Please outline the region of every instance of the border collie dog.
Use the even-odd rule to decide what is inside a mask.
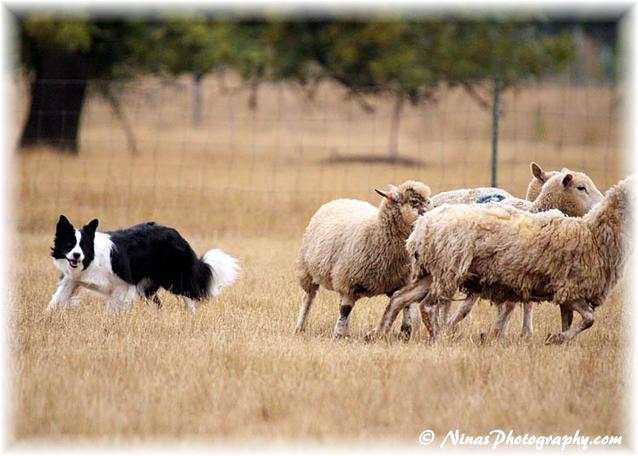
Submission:
[[[109,310],[125,309],[138,296],[148,299],[152,298],[157,305],[161,305],[155,293],[161,288],[183,297],[185,306],[191,311],[195,310],[195,301],[217,296],[225,286],[230,284],[236,279],[239,267],[236,259],[217,249],[208,251],[199,259],[188,243],[175,229],[150,222],[111,232],[96,232],[99,220],[95,219],[80,229],[75,229],[65,216],[61,215],[57,224],[52,254],[54,266],[62,273],[58,288],[48,305],[47,310],[66,305],[76,306],[79,302],[75,294],[82,287],[106,297]]]

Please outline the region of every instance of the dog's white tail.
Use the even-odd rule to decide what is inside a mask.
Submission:
[[[240,269],[238,260],[232,257],[219,249],[213,249],[208,251],[203,255],[202,260],[205,263],[210,267],[212,274],[212,279],[209,290],[210,296],[214,297],[218,295],[225,286],[229,285],[235,281],[238,275]]]

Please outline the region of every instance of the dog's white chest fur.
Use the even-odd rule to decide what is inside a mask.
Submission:
[[[94,242],[94,259],[85,270],[81,267],[73,268],[66,259],[53,259],[55,267],[62,272],[62,278],[58,289],[49,304],[50,309],[60,304],[73,304],[71,297],[78,287],[83,288],[118,301],[134,299],[136,287],[129,284],[114,274],[111,263],[111,252],[114,246],[108,234],[96,232]],[[80,240],[78,235],[78,245]]]

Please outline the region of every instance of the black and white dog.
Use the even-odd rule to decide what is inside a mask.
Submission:
[[[75,306],[80,302],[75,295],[79,288],[85,288],[107,297],[109,310],[125,309],[137,296],[151,298],[159,305],[156,293],[160,287],[183,297],[185,306],[193,312],[196,301],[218,295],[225,286],[230,284],[236,279],[239,267],[236,259],[217,249],[207,251],[200,260],[185,239],[174,229],[150,222],[111,232],[96,232],[99,220],[95,219],[80,229],[75,229],[65,216],[61,215],[57,224],[52,254],[54,264],[62,273],[58,288],[48,305],[48,310],[65,305]]]

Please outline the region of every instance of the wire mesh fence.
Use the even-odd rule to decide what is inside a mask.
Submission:
[[[189,78],[170,80],[149,77],[110,85],[117,98],[116,106],[98,90],[104,81],[90,81],[81,117],[78,155],[62,154],[40,149],[18,152],[18,202],[29,201],[29,208],[21,212],[20,226],[48,230],[58,213],[65,212],[82,220],[99,215],[112,228],[150,219],[183,227],[193,226],[207,234],[229,231],[270,236],[287,236],[301,231],[309,216],[324,202],[341,197],[364,199],[376,205],[378,198],[372,190],[408,179],[422,180],[436,192],[465,187],[489,186],[491,176],[492,112],[461,88],[440,87],[431,102],[415,106],[405,103],[397,119],[393,95],[353,96],[338,85],[325,82],[310,91],[290,83],[263,83],[255,89],[244,85],[229,73],[207,76],[199,87]],[[501,93],[499,114],[498,186],[523,197],[529,177],[529,164],[533,159],[547,169],[567,167],[588,173],[603,191],[623,176],[620,145],[622,94],[616,86],[596,83],[578,84],[556,81],[530,84]],[[16,80],[15,144],[28,111],[28,86],[24,80]],[[398,156],[392,156],[393,141],[397,144]],[[55,80],[43,84],[75,83]],[[392,123],[399,121],[394,138]]]

